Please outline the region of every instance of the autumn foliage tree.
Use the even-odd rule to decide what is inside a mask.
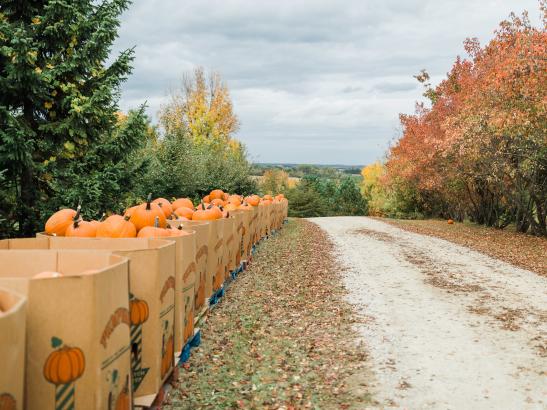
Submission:
[[[461,219],[468,217],[475,222],[501,228],[514,223],[519,231],[546,235],[547,199],[547,61],[546,1],[542,0],[539,5],[543,14],[542,27],[533,27],[526,13],[519,17],[512,14],[509,20],[502,22],[493,39],[484,47],[475,39],[469,39],[464,43],[469,59],[457,59],[446,79],[433,89],[427,82],[428,78],[426,71],[416,77],[427,85],[425,95],[430,99],[431,108],[418,103],[415,115],[400,115],[403,135],[390,150],[386,166],[385,185],[393,195],[399,195],[409,207],[429,215]]]

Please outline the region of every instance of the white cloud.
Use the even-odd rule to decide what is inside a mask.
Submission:
[[[507,17],[510,11],[520,12],[526,7],[534,18],[538,9],[536,0],[511,1],[507,0],[343,0],[321,1],[317,0],[135,0],[124,16],[115,51],[136,45],[136,56],[134,73],[124,86],[121,104],[123,109],[135,107],[147,99],[150,113],[153,117],[167,97],[169,89],[178,85],[183,73],[198,65],[221,72],[231,90],[236,110],[242,124],[239,136],[246,144],[253,158],[261,161],[363,164],[381,157],[398,130],[398,113],[413,112],[415,101],[421,99],[422,90],[412,76],[425,67],[437,82],[450,68],[457,54],[464,55],[462,43],[466,37],[478,37],[485,43],[491,36],[499,21]]]

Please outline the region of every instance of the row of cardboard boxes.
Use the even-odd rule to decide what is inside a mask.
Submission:
[[[172,220],[168,224],[189,234],[178,237],[159,239],[131,238],[127,239],[50,237],[39,233],[36,238],[0,240],[0,410],[31,409],[130,409],[134,406],[150,406],[171,372],[187,342],[194,336],[194,315],[207,309],[209,299],[250,254],[254,244],[281,226],[287,215],[287,201],[231,212],[228,218],[204,222]]]

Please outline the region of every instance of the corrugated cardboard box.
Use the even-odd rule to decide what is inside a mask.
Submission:
[[[168,240],[137,238],[75,238],[42,236],[37,238],[8,240],[0,241],[0,247],[35,249],[37,248],[107,250],[129,258],[129,290],[131,321],[131,365],[133,378],[132,382],[135,401],[137,405],[150,405],[158,392],[163,382],[169,375],[174,363],[174,333],[175,269],[176,255],[175,242]]]
[[[2,363],[0,374],[0,409],[5,409],[22,410],[24,402],[25,349],[26,321],[26,308],[27,300],[25,296],[6,288],[0,288],[0,363]]]
[[[128,262],[126,258],[103,251],[11,250],[0,250],[0,285],[27,295],[26,341],[25,408],[33,410],[81,408],[113,408],[119,403],[131,403],[130,374],[131,360],[130,343],[130,322],[133,316],[129,309],[128,290]],[[60,272],[64,276],[51,278],[32,278],[41,272]],[[10,374],[17,369],[9,368]],[[2,241],[5,247],[7,241]]]

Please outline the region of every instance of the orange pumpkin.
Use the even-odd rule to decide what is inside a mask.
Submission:
[[[224,217],[224,215],[220,207],[213,205],[212,205],[208,207],[208,209],[211,213],[212,212],[215,217],[215,219],[220,219]]]
[[[238,209],[239,205],[237,205],[234,203],[228,203],[225,207],[224,205],[224,210],[228,212],[233,211]]]
[[[199,209],[193,213],[192,220],[195,221],[208,221],[218,219],[215,214],[213,211],[212,213],[210,209]]]
[[[115,409],[116,410],[130,410],[131,408],[131,403],[129,394],[128,381],[126,379],[126,383],[123,389],[118,396],[116,400]]]
[[[209,203],[211,199],[210,196],[211,195],[207,195],[202,198],[202,202]]]
[[[0,410],[17,410],[17,404],[15,399],[11,394],[7,393],[2,393],[4,394],[0,394]]]
[[[143,300],[138,299],[134,299],[130,301],[130,320],[133,325],[138,325],[146,322],[149,316],[149,308],[147,302]]]
[[[154,227],[146,226],[139,231],[137,235],[138,238],[158,238],[171,236],[170,231],[169,229]]]
[[[165,215],[161,208],[157,204],[153,204],[151,200],[151,194],[148,194],[147,202],[140,205],[138,207],[130,216],[130,220],[135,226],[138,231],[147,226],[154,226],[157,217],[159,221],[159,227],[164,228],[167,224]]]
[[[258,206],[260,202],[260,197],[257,195],[253,195],[245,198],[245,202],[252,206]]]
[[[172,206],[173,209],[175,210],[181,207],[185,207],[190,209],[193,210],[194,208],[194,206],[192,202],[189,198],[180,198],[173,201]]]
[[[452,219],[448,219],[447,222],[449,224],[454,224],[454,221]]]
[[[95,237],[96,235],[97,227],[95,223],[79,220],[77,220],[72,223],[74,224],[69,225],[65,232],[65,237]]]
[[[55,212],[47,221],[45,225],[45,232],[50,235],[59,236],[64,236],[67,228],[74,222],[74,218],[78,212],[72,209],[62,209],[62,210]]]
[[[216,206],[224,206],[225,202],[221,199],[214,199],[211,201],[211,205],[212,204]]]
[[[211,191],[210,195],[209,196],[211,201],[215,199],[219,199],[222,200],[223,198],[224,193],[222,190],[218,189]]]
[[[82,350],[76,347],[63,346],[50,354],[47,359],[43,369],[43,373],[46,380],[55,385],[63,385],[75,381],[83,375],[85,368],[85,358]]]
[[[97,230],[96,237],[121,238],[129,238],[136,237],[137,233],[135,225],[129,221],[130,217],[128,216],[123,217],[119,215],[111,215],[102,223]]]
[[[231,195],[227,200],[228,204],[233,204],[236,206],[242,205],[241,204],[241,198],[237,195]]]
[[[267,194],[263,196],[263,199],[266,200],[272,201],[273,199],[273,197],[271,195]]]
[[[173,336],[170,336],[166,344],[164,354],[162,358],[162,362],[161,375],[162,377],[165,376],[172,366],[174,354],[174,343]]]
[[[124,216],[132,217],[130,216],[138,209],[139,205],[137,205],[126,209],[124,213]]]
[[[151,203],[156,204],[157,204],[162,210],[166,218],[170,218],[173,212],[173,209],[171,204],[167,199],[163,198],[157,198]]]
[[[178,208],[177,208],[174,213],[179,217],[184,218],[188,218],[186,219],[191,220],[194,212],[193,210],[187,207],[182,206]]]

